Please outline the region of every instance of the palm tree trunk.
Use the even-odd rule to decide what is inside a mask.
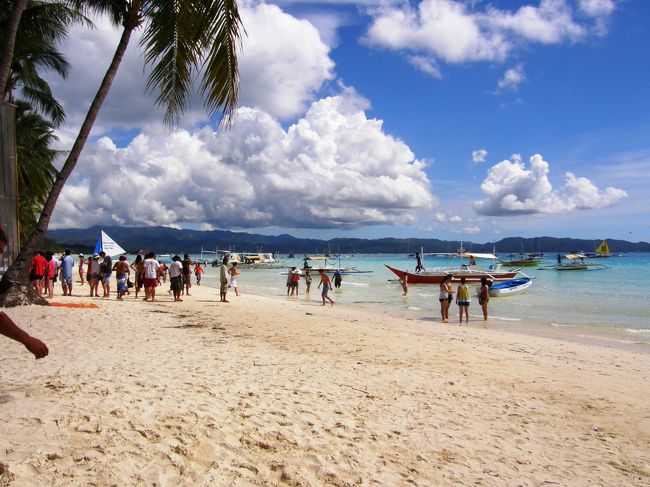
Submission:
[[[5,89],[9,78],[11,65],[13,58],[14,49],[16,36],[21,17],[23,12],[27,6],[28,0],[16,0],[12,9],[7,27],[2,51],[0,55],[0,90],[2,90],[2,99],[4,99]]]
[[[104,101],[109,91],[129,43],[130,37],[137,23],[136,15],[128,15],[129,21],[125,22],[120,41],[116,49],[114,56],[90,107],[71,150],[61,170],[50,191],[35,229],[28,241],[23,247],[14,261],[0,282],[0,306],[10,307],[28,303],[44,304],[37,299],[28,281],[28,274],[33,254],[42,244],[54,209],[60,194],[66,182],[76,165]]]

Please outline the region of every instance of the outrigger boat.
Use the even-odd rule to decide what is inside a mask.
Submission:
[[[318,256],[318,258],[313,258],[305,257],[302,270],[303,272],[308,270],[313,273],[317,273],[322,271],[328,274],[334,274],[337,270],[341,275],[358,274],[371,273],[374,271],[368,270],[360,270],[355,267],[341,267],[340,257],[339,259],[337,267],[329,266],[327,264],[327,258]],[[308,262],[312,260],[321,260],[325,263],[323,265],[311,266]]]
[[[582,254],[570,254],[563,257],[570,261],[566,264],[558,253],[558,264],[541,267],[538,270],[576,271],[574,270],[596,270],[607,269],[608,267],[602,264],[589,262],[585,262],[586,255]]]
[[[498,259],[495,255],[489,254],[465,252],[460,254],[461,262],[460,268],[438,268],[416,272],[403,271],[387,265],[384,265],[400,279],[406,278],[407,284],[439,284],[445,276],[452,275],[452,282],[458,282],[463,276],[469,284],[480,282],[482,278],[486,278],[494,282],[512,279],[520,273],[520,269],[501,270],[501,264],[497,263],[491,264],[487,269],[472,263],[473,259],[492,259],[495,263]],[[470,265],[463,264],[463,258],[470,258]]]

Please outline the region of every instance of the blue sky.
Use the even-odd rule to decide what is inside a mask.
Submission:
[[[319,237],[357,236],[362,237],[413,236],[486,242],[509,236],[558,236],[650,240],[648,184],[650,180],[650,29],[650,2],[627,0],[462,1],[458,0],[317,2],[283,0],[276,3],[239,2],[247,35],[241,55],[241,107],[233,127],[220,132],[196,102],[175,134],[161,125],[162,116],[145,93],[141,54],[133,41],[89,144],[54,214],[54,227],[87,226],[92,224],[163,225],[196,228],[216,228]],[[69,115],[69,122],[59,132],[62,147],[69,146],[119,34],[98,18],[96,31],[75,28],[63,49],[74,68],[68,80],[51,80]]]

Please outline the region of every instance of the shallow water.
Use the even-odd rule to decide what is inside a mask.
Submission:
[[[626,254],[622,256],[596,260],[608,269],[564,272],[525,267],[524,272],[536,279],[526,294],[491,299],[489,307],[489,326],[528,333],[589,342],[594,341],[650,351],[650,283],[646,275],[650,268],[650,254]],[[408,297],[402,297],[402,291],[394,276],[383,264],[387,264],[402,269],[414,270],[415,260],[404,255],[347,255],[340,260],[341,266],[374,271],[368,274],[355,274],[344,276],[343,285],[330,295],[339,303],[352,305],[416,319],[439,320],[438,285],[410,285]],[[248,269],[243,267],[238,281],[241,291],[268,295],[285,296],[286,268]],[[436,267],[458,267],[458,259],[426,257],[424,264],[429,269]],[[482,314],[475,298],[470,307],[470,325],[482,325]],[[208,266],[204,280],[205,285],[215,286],[219,270]],[[314,276],[310,299],[319,300],[318,276]],[[288,265],[302,266],[303,258],[288,259],[280,258]],[[450,322],[458,318],[457,308],[453,303],[450,312]],[[299,299],[306,299],[301,281]],[[329,265],[338,265],[338,260],[332,260]],[[553,260],[556,254],[548,254]]]

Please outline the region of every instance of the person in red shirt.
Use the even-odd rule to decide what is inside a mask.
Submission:
[[[34,252],[34,256],[31,263],[30,274],[30,280],[37,296],[41,297],[43,288],[43,281],[47,265],[47,261],[43,255],[42,251]]]

